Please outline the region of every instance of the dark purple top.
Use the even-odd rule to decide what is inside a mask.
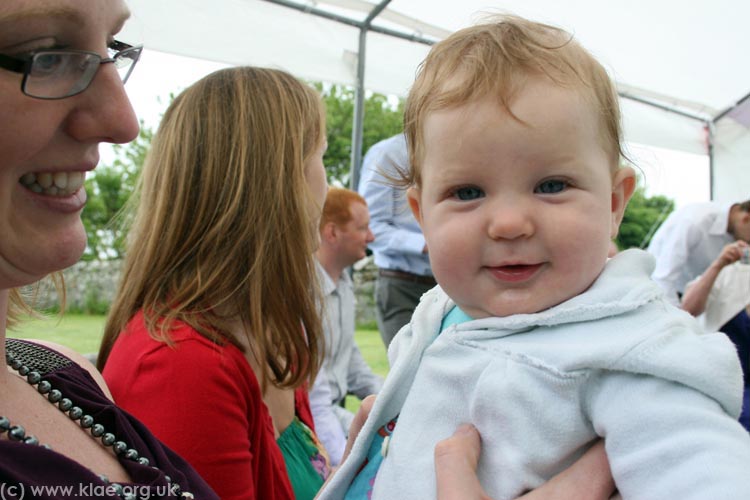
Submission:
[[[6,350],[14,355],[33,371],[38,371],[46,381],[84,411],[84,415],[90,415],[110,433],[149,460],[150,465],[142,465],[121,456],[120,462],[134,482],[122,485],[126,493],[134,493],[136,497],[181,499],[169,485],[164,474],[169,475],[173,484],[177,482],[182,492],[190,492],[195,499],[218,499],[218,497],[191,467],[185,461],[155,438],[148,429],[135,418],[119,408],[106,397],[88,372],[65,356],[39,345],[9,338],[6,342]],[[94,472],[67,457],[45,448],[7,440],[0,440],[0,493],[4,500],[12,498],[89,498],[116,497],[104,481]],[[33,486],[71,486],[69,491],[62,490],[32,491]],[[34,429],[27,429],[27,433],[34,434]],[[25,423],[11,421],[12,425]],[[90,432],[81,428],[81,432]]]

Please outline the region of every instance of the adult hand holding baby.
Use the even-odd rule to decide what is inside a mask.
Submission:
[[[439,442],[434,450],[438,500],[491,500],[480,484],[476,472],[481,449],[481,438],[475,427],[469,424],[462,424],[451,437]],[[575,463],[540,487],[522,496],[518,500],[541,500],[545,499],[566,500],[598,500],[610,498],[615,489],[604,447],[604,441],[599,441],[593,446]]]

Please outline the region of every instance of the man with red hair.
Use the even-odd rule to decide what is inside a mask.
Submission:
[[[369,224],[369,214],[366,202],[358,193],[347,189],[331,187],[328,192],[320,224],[320,245],[316,254],[320,282],[325,299],[323,310],[323,327],[326,342],[325,359],[310,395],[312,410],[317,434],[328,451],[333,465],[340,462],[346,442],[346,437],[354,415],[343,407],[344,399],[349,393],[361,398],[378,392],[382,385],[382,378],[374,374],[363,358],[354,340],[355,322],[355,298],[352,281],[347,270],[352,264],[365,257],[367,245],[374,240]]]

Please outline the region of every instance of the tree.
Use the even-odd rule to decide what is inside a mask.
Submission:
[[[619,249],[636,248],[644,248],[648,245],[653,234],[666,217],[674,208],[674,201],[664,196],[647,197],[643,187],[639,187],[634,193],[625,211],[616,242]]]
[[[128,145],[114,145],[115,159],[112,165],[103,165],[95,170],[93,176],[87,179],[85,183],[88,196],[87,204],[82,214],[82,218],[88,237],[88,244],[83,256],[83,260],[98,260],[119,259],[124,255],[124,234],[121,225],[116,223],[116,217],[122,210],[133,191],[151,142],[153,130],[142,123],[138,137]]]
[[[328,149],[324,158],[329,183],[348,186],[350,178],[352,145],[351,140],[353,126],[354,104],[355,93],[353,88],[336,85],[327,86],[321,83],[314,83],[315,88],[321,93],[326,109]],[[363,145],[363,153],[376,142],[403,131],[403,100],[394,101],[383,94],[369,93],[364,102]]]

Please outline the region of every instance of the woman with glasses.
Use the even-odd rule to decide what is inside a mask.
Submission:
[[[0,335],[8,369],[0,370],[0,498],[120,497],[125,498],[218,498],[190,466],[156,439],[142,424],[114,405],[100,375],[82,356],[63,347],[6,338],[6,329],[18,321],[21,314],[30,311],[21,290],[52,274],[78,261],[87,242],[80,215],[86,200],[83,184],[86,173],[94,169],[99,161],[98,145],[103,142],[125,143],[137,136],[138,124],[123,87],[141,51],[115,38],[130,13],[122,0],[1,0],[0,5]]]

